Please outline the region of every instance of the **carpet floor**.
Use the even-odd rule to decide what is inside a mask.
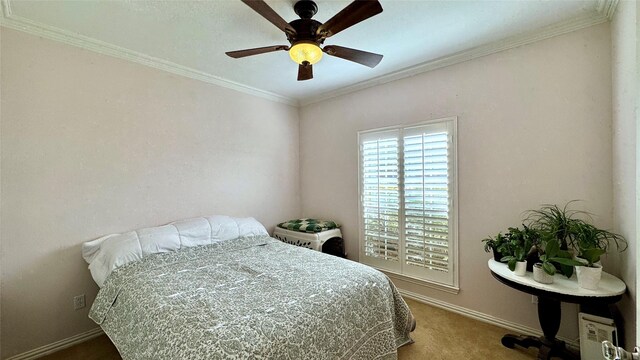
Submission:
[[[415,342],[398,349],[398,360],[455,360],[462,359],[467,360],[482,359],[499,360],[527,360],[536,358],[536,349],[509,349],[502,346],[500,342],[501,338],[507,331],[502,328],[475,320],[441,309],[408,299],[408,304],[417,320],[416,330],[410,335]],[[48,360],[116,360],[121,359],[117,351],[106,335],[101,336],[42,358]]]

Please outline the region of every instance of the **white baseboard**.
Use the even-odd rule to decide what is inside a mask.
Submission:
[[[526,326],[513,322],[498,318],[490,315],[449,303],[406,290],[398,289],[401,295],[407,298],[443,309],[480,321],[501,327],[518,334],[536,336],[543,336],[542,331],[537,329]],[[574,339],[570,339],[558,336],[558,339],[566,342],[567,346],[574,349],[574,350],[579,349],[579,341]]]
[[[36,359],[86,341],[99,336],[103,334],[102,329],[98,327],[77,335],[51,343],[11,357],[5,360],[25,360]]]

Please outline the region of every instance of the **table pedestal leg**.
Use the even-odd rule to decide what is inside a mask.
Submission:
[[[561,317],[561,305],[559,301],[542,297],[538,297],[538,317],[544,336],[544,338],[550,341],[554,341],[560,325]]]
[[[568,350],[565,345],[564,341],[557,340],[555,337],[559,328],[561,317],[561,307],[559,301],[542,297],[538,297],[538,318],[544,335],[542,337],[522,336],[508,334],[503,337],[501,342],[505,347],[512,348],[516,345],[526,348],[535,347],[539,349],[537,358],[541,360],[549,360],[552,356],[559,357],[563,359],[579,359],[579,357]]]

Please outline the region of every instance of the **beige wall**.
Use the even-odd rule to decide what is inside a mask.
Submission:
[[[276,222],[300,215],[298,109],[287,106],[10,30],[1,29],[2,75],[1,143],[2,291],[2,356],[6,357],[77,334],[98,326],[87,318],[88,308],[74,312],[72,296],[85,293],[90,306],[97,291],[80,253],[81,243],[104,234],[165,223],[176,219],[215,214],[256,217],[271,229]]]
[[[603,24],[554,38],[408,78],[304,107],[301,111],[301,170],[303,215],[332,218],[342,223],[349,256],[356,259],[358,251],[357,131],[458,115],[460,294],[454,295],[399,282],[401,287],[443,301],[507,320],[537,328],[536,309],[529,296],[501,285],[491,277],[486,263],[489,256],[483,252],[480,239],[519,223],[522,211],[536,207],[542,203],[561,203],[573,199],[583,199],[585,208],[598,215],[596,224],[608,228],[612,227],[611,130],[611,70],[609,24]],[[574,306],[568,305],[560,334],[573,339],[578,335]]]
[[[636,199],[638,186],[637,179],[637,160],[636,156],[637,146],[637,119],[639,68],[638,63],[637,12],[640,8],[635,1],[619,1],[612,24],[612,75],[613,131],[613,180],[614,228],[629,240],[629,249],[618,257],[617,273],[628,284],[628,292],[619,305],[621,312],[625,318],[625,340],[629,348],[636,344],[636,298],[637,294],[636,277],[636,265],[637,203]]]

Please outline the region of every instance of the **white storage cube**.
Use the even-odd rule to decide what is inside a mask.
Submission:
[[[318,251],[322,251],[322,245],[328,240],[334,238],[343,238],[339,228],[329,230],[317,233],[309,233],[293,231],[277,227],[276,228],[273,233],[273,237],[286,243]]]

